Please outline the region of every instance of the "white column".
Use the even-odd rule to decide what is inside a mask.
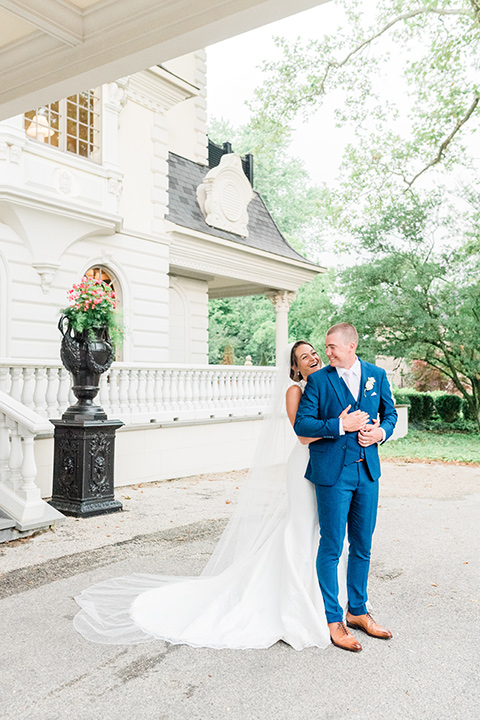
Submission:
[[[296,296],[296,292],[282,290],[267,294],[274,306],[276,314],[276,364],[278,365],[283,352],[288,344],[288,314],[290,306]]]

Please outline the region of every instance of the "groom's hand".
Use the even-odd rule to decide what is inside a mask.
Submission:
[[[372,424],[365,425],[365,427],[359,430],[358,436],[358,440],[359,444],[363,447],[367,447],[374,444],[382,442],[384,437],[379,423],[378,419],[372,420]]]
[[[365,427],[369,417],[368,413],[358,410],[351,413],[346,414],[342,419],[343,428],[345,432],[353,432],[361,430],[361,428]]]

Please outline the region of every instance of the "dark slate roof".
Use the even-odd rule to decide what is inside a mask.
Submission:
[[[214,228],[206,224],[196,197],[196,190],[209,170],[205,165],[199,164],[173,153],[169,153],[169,212],[166,217],[171,222],[181,226],[217,237],[229,240],[239,244],[310,264],[315,265],[298,253],[290,246],[275,223],[259,193],[254,190],[254,197],[248,205],[248,214],[249,218],[248,227],[249,236],[245,238],[233,233]]]

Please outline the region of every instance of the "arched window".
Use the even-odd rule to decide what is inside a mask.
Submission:
[[[115,292],[117,303],[117,307],[121,312],[122,304],[122,298],[119,284],[111,270],[103,265],[99,264],[91,267],[85,272],[85,276],[96,280],[100,280],[110,287]],[[115,360],[120,361],[122,358],[122,349],[118,349]]]
[[[118,289],[117,284],[113,275],[111,271],[102,265],[95,265],[88,270],[85,274],[88,277],[105,282],[118,296]]]

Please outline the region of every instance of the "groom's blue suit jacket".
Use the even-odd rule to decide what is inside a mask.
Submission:
[[[346,384],[339,376],[335,368],[326,366],[310,375],[298,408],[294,428],[297,435],[301,437],[319,437],[323,439],[310,444],[310,459],[305,476],[316,485],[334,486],[344,467],[356,455],[365,460],[372,481],[380,478],[380,466],[377,443],[362,449],[357,440],[357,432],[340,435],[339,422],[338,418],[343,409],[351,404],[351,412],[357,409],[367,412],[371,421],[379,417],[381,427],[385,430],[386,439],[390,437],[396,424],[397,415],[391,390],[385,371],[377,366],[360,360],[361,366],[361,379],[358,399],[353,398]]]

